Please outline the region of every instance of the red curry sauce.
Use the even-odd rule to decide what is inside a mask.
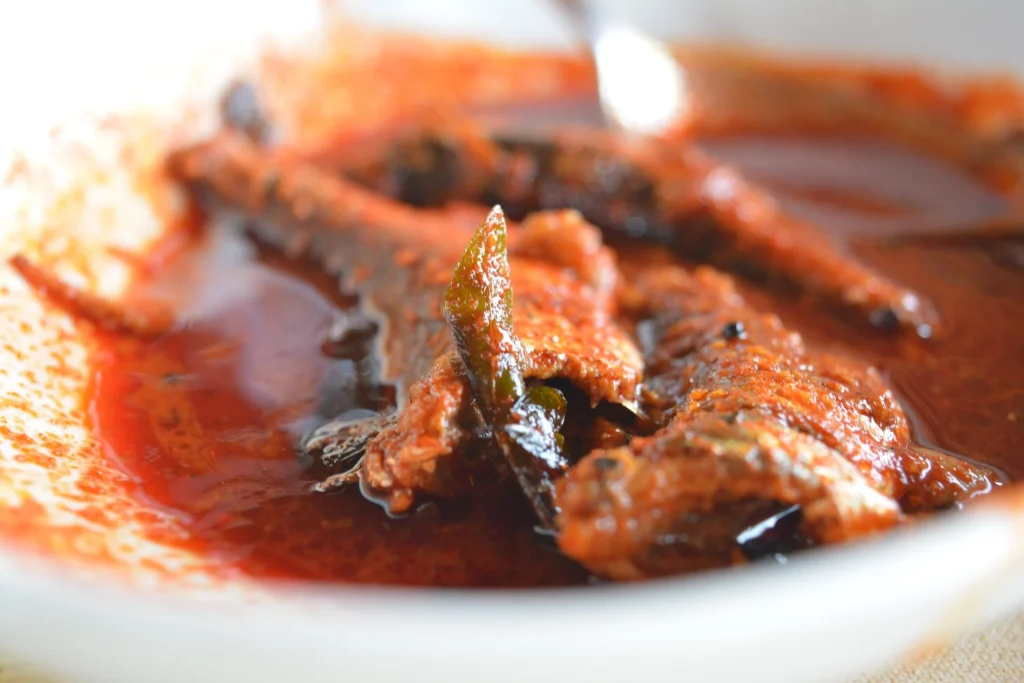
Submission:
[[[112,457],[137,477],[139,494],[186,519],[197,551],[215,554],[252,576],[431,586],[553,586],[586,583],[589,574],[544,543],[533,531],[533,514],[514,485],[500,485],[468,500],[431,504],[410,518],[392,519],[353,490],[330,496],[309,494],[313,479],[295,457],[294,444],[317,417],[369,406],[353,387],[359,369],[351,360],[332,358],[321,352],[320,341],[339,311],[352,304],[339,295],[336,283],[311,265],[292,262],[272,250],[238,236],[199,245],[149,284],[155,290],[169,290],[184,303],[187,325],[153,342],[111,337],[99,358],[92,417]],[[935,341],[892,336],[825,316],[801,302],[752,284],[744,292],[757,307],[774,311],[815,346],[842,349],[881,367],[914,421],[915,438],[922,443],[995,466],[1014,479],[1024,478],[1024,349],[1024,238],[981,239],[967,242],[890,244],[880,226],[933,218],[980,219],[1000,210],[1001,197],[961,170],[920,153],[893,146],[790,134],[739,134],[705,140],[707,150],[737,164],[815,222],[848,237],[852,250],[867,262],[930,298],[941,312],[945,333]],[[620,250],[624,270],[676,257],[660,246]]]

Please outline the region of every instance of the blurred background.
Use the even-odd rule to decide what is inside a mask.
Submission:
[[[572,45],[569,30],[552,6],[542,0],[265,0],[187,0],[139,2],[128,0],[39,0],[29,3],[0,3],[0,87],[17,97],[5,110],[5,125],[27,118],[37,102],[49,107],[103,101],[127,96],[156,100],[183,76],[164,55],[186,45],[188,54],[248,51],[268,25],[285,35],[314,30],[324,14],[345,12],[361,20],[407,30],[451,36],[482,38],[498,43],[554,47]],[[597,0],[604,11],[627,18],[658,36],[756,45],[773,48],[856,55],[860,57],[920,60],[943,66],[1024,71],[1024,51],[1019,48],[1020,27],[1024,25],[1024,2],[1007,0]]]
[[[1015,0],[596,0],[594,4],[617,16],[626,17],[653,34],[680,39],[713,40],[717,42],[753,44],[770,48],[805,50],[885,58],[920,60],[956,67],[981,68],[1014,68],[1024,71],[1024,51],[1019,48],[1020,27],[1024,24],[1024,4]],[[501,42],[566,45],[570,35],[549,3],[536,0],[490,0],[481,3],[470,0],[328,0],[327,5],[340,7],[361,18],[415,30],[455,36],[485,36]]]

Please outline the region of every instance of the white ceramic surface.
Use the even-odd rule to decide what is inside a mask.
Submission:
[[[430,592],[282,587],[262,599],[119,586],[87,580],[0,546],[0,645],[6,653],[90,683],[135,683],[412,680],[423,681],[708,681],[823,682],[877,666],[1024,605],[1024,506],[1020,501],[930,522],[874,542],[810,553],[785,567],[762,567],[645,585],[540,593]],[[98,0],[76,5],[52,1],[0,9],[0,64],[5,92],[18,93],[19,108],[4,114],[3,152],[37,138],[36,133],[83,110],[176,104],[199,64],[210,88],[241,62],[260,36],[297,37],[316,23],[316,2],[247,3],[180,0],[171,6]],[[1024,5],[1008,1],[868,0],[829,3],[812,0],[664,0],[638,4],[633,10],[642,23],[668,33],[873,56],[924,58],[954,67],[1015,67],[1024,73],[1024,53],[1014,32],[1024,18]],[[497,41],[552,45],[568,40],[542,4],[515,1],[366,2],[347,2],[358,16],[403,27],[459,35],[486,35]],[[40,56],[40,63],[25,67],[24,50]],[[627,2],[608,3],[622,13]]]

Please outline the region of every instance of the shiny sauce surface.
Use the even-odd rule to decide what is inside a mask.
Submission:
[[[308,491],[315,478],[295,455],[295,443],[320,419],[369,406],[358,389],[359,363],[326,355],[320,346],[332,323],[352,305],[314,264],[293,262],[235,230],[214,225],[203,242],[146,285],[155,292],[176,299],[184,321],[178,330],[152,342],[111,337],[98,361],[93,419],[109,453],[138,478],[139,495],[182,516],[191,532],[191,543],[251,576],[445,587],[526,587],[575,585],[594,580],[534,533],[532,513],[513,485],[496,485],[467,500],[433,503],[406,519],[392,519],[353,489],[331,496]],[[815,347],[855,355],[879,366],[906,408],[918,442],[995,466],[1012,479],[1024,479],[1024,239],[1006,238],[940,243],[890,242],[890,233],[937,220],[971,221],[999,212],[1002,199],[982,183],[948,164],[891,144],[818,137],[735,135],[704,140],[707,153],[735,164],[772,191],[793,211],[837,234],[861,259],[931,299],[942,313],[944,333],[933,341],[890,336],[824,315],[807,303],[748,282],[742,289],[756,307],[776,312]],[[654,259],[681,259],[663,247],[632,246],[619,250],[623,269],[643,267]]]

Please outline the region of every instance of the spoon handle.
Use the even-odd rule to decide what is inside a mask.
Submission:
[[[589,4],[583,0],[552,0],[552,4],[558,7],[574,26],[578,35],[584,38],[590,43],[594,42],[597,26],[597,21],[594,11]]]
[[[667,46],[628,24],[611,21],[601,15],[595,5],[585,0],[552,0],[573,25],[577,33],[588,45],[595,62],[598,90],[603,114],[608,127],[625,135],[647,137],[660,135],[683,119],[688,107],[687,83],[681,67]]]

